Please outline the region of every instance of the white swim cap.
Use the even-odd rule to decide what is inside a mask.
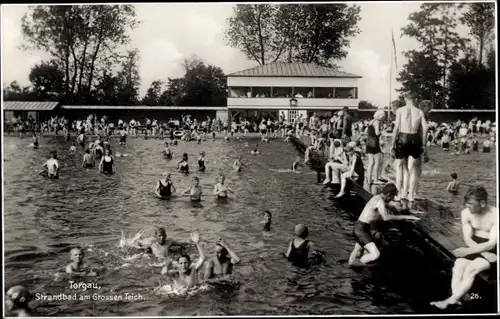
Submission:
[[[373,118],[379,120],[380,120],[384,118],[385,116],[385,112],[382,110],[378,110],[374,113]]]
[[[339,116],[343,116],[343,111],[338,111],[337,115]]]
[[[357,147],[355,146],[357,146],[355,142],[352,141],[347,143],[345,148],[348,149],[353,149]]]

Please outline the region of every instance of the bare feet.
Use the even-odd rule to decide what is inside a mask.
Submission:
[[[453,305],[461,305],[461,303],[459,301],[449,298],[443,301],[431,302],[430,304],[438,308],[443,310],[447,308],[448,306]]]
[[[339,198],[345,195],[345,193],[343,192],[339,192],[335,197],[335,198]]]

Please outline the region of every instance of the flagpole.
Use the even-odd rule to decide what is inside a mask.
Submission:
[[[394,50],[391,46],[391,58],[390,65],[389,84],[389,92],[388,111],[387,118],[389,123],[388,124],[391,122],[390,115],[391,110],[392,92],[392,76],[393,72],[394,54]],[[391,27],[391,43],[392,45],[393,36],[393,32]]]

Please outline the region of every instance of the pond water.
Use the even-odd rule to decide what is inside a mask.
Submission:
[[[99,174],[96,169],[81,169],[83,149],[79,148],[76,154],[69,154],[70,143],[59,137],[41,137],[39,150],[31,149],[29,138],[4,137],[4,160],[5,286],[24,284],[36,293],[51,295],[59,294],[89,296],[90,300],[62,301],[34,301],[33,305],[42,316],[75,315],[121,316],[156,315],[222,315],[377,314],[422,312],[418,305],[428,303],[436,292],[426,284],[441,277],[430,278],[428,272],[412,275],[407,285],[400,284],[407,274],[394,268],[390,271],[365,270],[356,272],[347,267],[346,261],[354,245],[352,230],[355,219],[346,208],[336,204],[321,186],[315,184],[316,174],[306,169],[297,174],[286,170],[297,155],[295,149],[279,140],[260,145],[261,156],[250,156],[250,149],[258,140],[232,141],[210,140],[198,145],[192,141],[173,147],[174,159],[169,161],[160,154],[164,143],[159,139],[130,138],[127,146],[119,146],[116,139],[111,142],[114,154],[129,154],[116,158],[117,172],[109,177]],[[212,256],[215,251],[215,241],[222,236],[243,259],[235,268],[232,278],[217,284],[207,285],[187,295],[169,294],[168,282],[151,258],[131,259],[117,247],[121,231],[132,235],[143,229],[151,230],[155,226],[165,226],[169,238],[188,243],[191,231],[199,232],[207,255]],[[152,195],[155,184],[165,170],[173,172],[172,180],[179,191],[189,185],[192,176],[199,176],[205,193],[211,193],[219,172],[225,172],[228,186],[236,192],[226,204],[206,195],[200,204],[193,204],[181,197],[166,201],[157,200]],[[293,267],[282,257],[292,236],[294,226],[299,223],[308,224],[311,239],[325,254],[325,262],[305,270]],[[85,246],[85,262],[105,268],[94,281],[101,289],[71,290],[67,278],[56,278],[55,274],[69,264],[69,250],[76,246]],[[207,171],[186,176],[175,172],[175,165],[182,153],[189,153],[190,167],[195,168],[199,151],[206,151]],[[37,174],[51,150],[57,150],[61,164],[60,180],[47,180]],[[415,266],[428,269],[420,255],[404,250],[393,254]],[[125,292],[139,296],[142,300],[92,300],[94,294],[102,296],[124,296]],[[263,232],[260,222],[266,209],[273,213],[273,226],[270,233]],[[232,163],[239,155],[243,155],[243,162],[252,164],[239,173],[231,172]]]

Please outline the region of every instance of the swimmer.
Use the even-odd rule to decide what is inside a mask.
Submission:
[[[219,198],[226,198],[228,197],[227,192],[233,193],[233,191],[228,187],[224,184],[225,180],[225,176],[221,173],[219,176],[219,181],[214,187],[214,195],[216,195],[218,199]]]
[[[33,147],[34,149],[38,149],[39,145],[39,140],[36,134],[37,133],[33,133],[32,140],[33,138]]]
[[[111,175],[114,173],[114,169],[116,165],[114,163],[114,159],[109,149],[107,147],[104,152],[105,155],[102,158],[99,167],[99,171],[107,175]]]
[[[431,305],[441,309],[446,309],[449,305],[460,304],[461,299],[467,294],[474,284],[475,278],[479,273],[489,270],[496,270],[498,258],[497,255],[497,249],[498,241],[497,237],[498,227],[498,209],[492,206],[487,203],[488,194],[484,187],[480,186],[475,186],[470,188],[464,197],[465,207],[461,213],[461,218],[463,234],[463,240],[466,246],[455,249],[453,253],[456,258],[452,271],[451,286],[451,296],[443,301],[431,302]]]
[[[202,194],[202,190],[199,184],[199,182],[200,182],[198,177],[193,177],[191,186],[190,186],[182,193],[185,195],[189,195],[191,199],[191,201],[200,201],[201,199]]]
[[[491,151],[491,147],[492,143],[489,139],[485,139],[482,144],[482,152],[485,153],[489,153]]]
[[[101,159],[104,152],[104,150],[101,144],[103,143],[94,143],[94,147],[93,149],[95,158],[99,160]]]
[[[240,263],[240,258],[231,248],[229,244],[222,239],[219,239],[216,243],[216,255],[207,261],[204,276],[205,280],[211,279],[215,277],[224,276],[232,274],[233,268],[234,265]]]
[[[173,155],[172,151],[169,149],[168,142],[165,142],[165,148],[162,152],[164,156],[168,159],[172,159]]]
[[[70,153],[75,153],[76,151],[76,144],[74,143],[72,143],[72,145],[69,150]]]
[[[292,171],[297,171],[299,167],[304,167],[304,163],[303,165],[300,157],[301,156],[297,156],[295,161],[292,163],[291,168]]]
[[[85,136],[83,132],[82,133],[78,135],[77,140],[77,141],[80,145],[81,147],[85,147]]]
[[[13,316],[22,317],[30,317],[35,315],[28,305],[32,298],[31,294],[27,288],[21,285],[17,285],[10,288],[5,295],[5,299],[6,315],[10,317],[15,317]]]
[[[70,258],[72,262],[66,266],[66,273],[71,274],[83,276],[97,276],[97,273],[91,269],[92,270],[88,271],[83,267],[83,260],[85,256],[84,251],[80,248],[73,248],[70,252]]]
[[[86,149],[86,150],[83,156],[82,167],[85,168],[91,168],[95,166],[95,160],[89,149]]]
[[[384,221],[395,220],[419,220],[420,218],[414,216],[400,215],[393,215],[389,214],[388,209],[389,203],[397,196],[398,191],[395,185],[391,183],[387,183],[382,189],[381,194],[373,196],[367,203],[354,227],[353,233],[356,239],[356,243],[353,251],[350,256],[349,261],[349,266],[365,266],[369,263],[378,259],[380,255],[380,252],[375,243],[375,239],[372,237],[371,228],[372,224],[376,223],[381,217]]]
[[[55,179],[59,179],[59,163],[57,159],[57,153],[58,152],[55,151],[51,152],[51,158],[47,160],[45,164],[43,164],[43,167],[46,168],[46,171],[42,172],[42,174],[46,173],[49,178]]]
[[[162,270],[162,274],[163,274],[173,279],[176,288],[181,289],[188,289],[193,287],[197,284],[198,274],[204,263],[206,258],[202,247],[199,242],[199,235],[196,233],[191,233],[191,240],[195,243],[198,250],[199,255],[199,259],[193,264],[189,255],[181,255],[178,260],[177,265],[177,269],[168,269],[168,266]]]
[[[155,227],[155,231],[153,236],[138,240],[134,243],[133,247],[143,250],[147,253],[151,254],[159,259],[165,260],[169,262],[167,259],[169,251],[176,243],[170,239],[167,240],[167,236],[165,228],[161,227]]]
[[[187,174],[189,173],[188,155],[187,153],[184,153],[181,160],[177,163],[177,167],[179,171],[179,172]]]
[[[167,172],[166,171],[163,175],[163,180],[159,180],[155,188],[155,196],[161,199],[167,199],[171,197],[172,195],[176,190],[171,180],[171,174]]]
[[[242,169],[242,167],[245,167],[251,164],[250,163],[246,164],[245,164],[241,162],[242,158],[242,156],[239,156],[235,161],[233,164],[233,168],[235,172],[240,172]]]
[[[201,152],[198,161],[198,167],[199,165],[198,171],[203,172],[206,170],[205,163],[205,152]]]
[[[458,177],[456,173],[452,173],[451,175],[452,179],[451,183],[450,181],[446,188],[447,191],[454,194],[458,194],[459,190],[460,182],[458,181]]]
[[[261,223],[263,224],[263,230],[266,231],[270,231],[271,229],[272,219],[272,215],[270,211],[269,210],[265,210],[267,211],[264,211],[264,219]]]
[[[258,149],[258,144],[256,144],[255,149],[254,148],[251,152],[252,155],[256,155],[260,154],[260,151]]]
[[[127,132],[123,127],[120,131],[120,139],[119,144],[122,145],[126,145]]]
[[[288,259],[292,263],[297,266],[304,266],[308,264],[310,259],[314,254],[313,243],[307,239],[308,235],[308,227],[302,224],[299,224],[295,226],[294,232],[295,236],[290,242],[288,246],[288,249],[285,255]]]

